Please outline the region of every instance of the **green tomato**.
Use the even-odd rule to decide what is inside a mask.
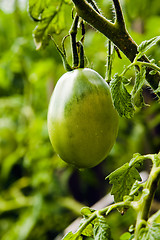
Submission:
[[[118,130],[118,114],[113,105],[109,86],[97,72],[88,68],[83,69],[77,69],[66,73],[59,79],[51,97],[48,113],[48,128],[50,140],[55,151],[60,157],[63,160],[68,163],[73,165],[78,168],[90,168],[97,165],[107,157],[115,142]]]

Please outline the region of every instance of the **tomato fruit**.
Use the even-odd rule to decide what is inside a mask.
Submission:
[[[48,112],[48,130],[50,139],[55,152],[59,155],[61,159],[68,163],[73,165],[78,168],[90,168],[96,166],[103,160],[104,160],[109,153],[115,142],[118,130],[118,114],[113,105],[109,86],[99,74],[93,70],[88,68],[78,69],[65,73],[58,81],[51,97]]]

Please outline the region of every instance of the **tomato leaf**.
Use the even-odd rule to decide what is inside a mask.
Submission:
[[[139,52],[137,56],[135,57],[138,59],[142,57],[146,52],[148,50],[153,46],[160,40],[160,36],[157,36],[153,38],[152,39],[143,41],[139,46],[138,48],[138,52]]]
[[[153,222],[151,226],[144,228],[141,229],[139,234],[139,238],[137,239],[142,240],[160,240],[160,223],[157,223]]]
[[[146,70],[143,66],[139,71],[136,72],[135,83],[131,94],[132,96],[132,100],[135,106],[139,108],[143,107],[145,105],[144,102],[143,96],[142,93],[142,88],[145,82]]]
[[[157,154],[152,155],[152,157],[150,158],[155,166],[158,167],[160,167],[160,152]]]
[[[154,75],[158,72],[156,70],[152,70],[149,72],[150,75]]]
[[[90,224],[88,224],[84,230],[83,229],[82,235],[89,237],[93,237],[93,226],[91,222]],[[80,223],[80,226],[86,222],[88,220],[85,218],[83,218]]]
[[[40,0],[29,0],[29,13],[33,20],[37,22],[37,25],[33,32],[34,40],[36,47],[37,50],[41,48],[41,47],[45,47],[48,43],[50,38],[49,39],[49,35],[51,35],[55,33],[58,34],[64,29],[65,25],[65,11],[61,11],[63,8],[63,3],[69,1],[60,0],[62,1]]]
[[[145,156],[142,155],[138,153],[134,153],[136,154],[133,154],[133,156],[129,163],[130,166],[135,166],[137,168],[141,166],[143,162],[144,159],[145,161]]]
[[[88,216],[94,212],[95,210],[92,209],[88,207],[83,207],[81,210],[81,214],[88,217]]]
[[[160,225],[160,210],[159,210],[151,216],[148,221],[149,223],[156,222],[154,223],[159,223]]]
[[[98,222],[97,220],[94,226],[94,239],[97,240],[112,240],[111,234],[110,227],[107,222],[105,217],[101,216],[100,216],[97,218]]]
[[[142,187],[140,183],[136,180],[131,189],[129,194],[130,196],[135,195],[137,196],[138,194],[139,189]]]
[[[29,0],[29,13],[31,17],[32,17],[34,21],[40,21],[40,12],[41,14],[44,10],[45,6],[45,1],[41,0]]]
[[[124,79],[120,76],[117,74],[115,74],[113,79],[111,80],[110,85],[113,101],[114,105],[118,112],[121,117],[130,118],[132,118],[134,114],[135,110],[133,105],[132,103],[131,96],[127,90],[123,81]]]
[[[78,236],[77,234],[74,234],[71,232],[67,233],[62,239],[63,240],[82,240],[83,239],[82,236]]]
[[[122,234],[120,238],[120,240],[127,240],[131,239],[132,235],[128,232],[127,232],[123,234]]]
[[[124,165],[113,172],[108,176],[106,177],[110,179],[110,184],[113,184],[111,192],[111,194],[115,196],[114,197],[115,202],[123,201],[123,197],[129,194],[132,188],[132,187],[136,180],[141,181],[141,177],[140,177],[139,173],[135,167],[136,166],[135,163],[137,163],[133,161],[132,164],[128,163],[124,164]]]

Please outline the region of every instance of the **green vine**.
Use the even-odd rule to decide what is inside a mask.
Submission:
[[[81,213],[83,216],[83,218],[78,229],[74,234],[70,232],[62,239],[69,240],[73,240],[80,239],[80,237],[84,235],[90,237],[94,236],[96,240],[96,236],[94,230],[95,227],[99,218],[103,218],[103,226],[101,220],[99,223],[101,226],[101,235],[105,234],[110,237],[104,239],[110,240],[111,238],[110,234],[110,230],[106,221],[108,215],[114,210],[120,210],[122,215],[127,209],[132,208],[136,212],[137,216],[137,221],[135,225],[134,232],[131,239],[136,240],[143,239],[143,232],[147,231],[147,226],[150,221],[149,217],[150,209],[156,190],[160,180],[160,153],[158,154],[150,154],[142,156],[139,154],[135,154],[127,166],[125,163],[125,165],[116,170],[107,177],[113,185],[112,189],[116,187],[117,189],[115,193],[111,192],[114,196],[115,199],[119,198],[120,190],[124,181],[131,181],[131,178],[135,179],[133,183],[130,187],[127,195],[123,195],[123,201],[118,201],[100,210],[95,211],[87,207],[82,208]],[[152,169],[146,182],[136,185],[136,178],[133,170],[146,159],[150,159],[153,163]],[[121,177],[121,181],[118,183],[114,176]],[[157,228],[156,231],[159,231],[159,225],[154,224]],[[140,195],[139,189],[142,188],[142,191]],[[155,235],[157,234],[155,231]]]

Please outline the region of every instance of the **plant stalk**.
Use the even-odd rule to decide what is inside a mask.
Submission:
[[[138,52],[138,47],[137,45],[131,37],[126,29],[120,4],[118,0],[113,0],[114,5],[116,13],[116,19],[115,23],[112,23],[101,14],[96,11],[86,0],[72,0],[75,5],[76,9],[78,15],[96,29],[104,35],[114,43],[126,56],[131,62],[133,62]],[[149,72],[152,70],[147,68],[146,75],[147,80],[151,87],[155,90],[159,87],[158,86],[160,79],[160,75],[158,72],[154,75],[150,75]],[[148,58],[144,55],[140,60],[145,62],[149,62]],[[160,96],[160,93],[157,93],[158,96]]]
[[[140,229],[144,227],[145,227],[144,221],[145,222],[148,220],[149,216],[150,209],[151,205],[153,199],[160,179],[160,167],[154,167],[154,165],[151,171],[148,179],[144,187],[144,189],[148,189],[149,191],[149,195],[146,196],[146,192],[142,193],[142,198],[141,196],[142,201],[140,202],[138,215],[137,216],[137,220],[135,228],[135,235],[134,240],[138,240],[139,234]]]
[[[108,40],[108,47],[107,62],[107,68],[105,80],[108,82],[112,81],[111,80],[111,76],[112,66],[112,60],[113,56],[112,53],[113,55],[112,50],[111,42],[112,41]]]
[[[157,66],[151,63],[145,62],[136,61],[132,63],[122,72],[122,74],[120,75],[124,76],[122,75],[126,75],[125,74],[131,67],[136,66],[145,66],[149,68],[150,70],[154,70],[153,69],[160,72],[160,67]]]
[[[73,58],[73,67],[76,68],[78,66],[79,62],[77,47],[76,37],[77,33],[78,21],[79,21],[79,17],[76,13],[74,20],[73,19],[73,23],[69,32],[71,37],[72,54]]]
[[[91,214],[89,218],[88,216],[88,220],[87,218],[86,221],[81,225],[76,233],[77,235],[77,237],[81,235],[84,229],[96,218],[98,217],[96,216],[103,215],[108,215],[111,211],[120,207],[125,207],[127,208],[132,207],[132,203],[130,202],[117,202],[119,203],[115,203],[104,208],[100,210],[98,210]]]

